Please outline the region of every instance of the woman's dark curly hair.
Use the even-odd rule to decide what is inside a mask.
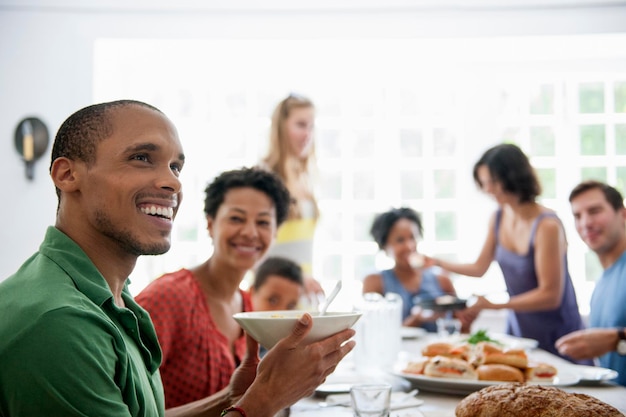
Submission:
[[[483,187],[478,176],[478,168],[482,166],[487,167],[493,180],[500,183],[504,191],[517,195],[520,203],[529,202],[533,202],[542,192],[541,187],[535,171],[531,165],[528,158],[518,146],[511,144],[501,144],[488,149],[475,164],[473,170],[473,176],[476,183],[481,189]]]
[[[206,196],[204,204],[204,211],[208,216],[215,217],[219,208],[223,202],[226,193],[230,190],[236,188],[248,187],[253,188],[262,192],[269,196],[275,205],[277,226],[281,224],[286,220],[290,203],[291,201],[289,192],[282,181],[277,175],[273,173],[258,167],[244,168],[224,172],[217,176],[205,189]]]
[[[377,215],[374,220],[370,230],[371,235],[378,245],[381,250],[385,247],[389,233],[394,224],[401,219],[405,218],[417,224],[420,235],[423,235],[423,228],[420,216],[415,210],[405,207],[395,208],[383,213]]]

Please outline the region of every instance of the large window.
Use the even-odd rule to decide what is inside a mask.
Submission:
[[[461,261],[473,260],[480,250],[494,203],[477,191],[472,179],[472,165],[487,147],[504,141],[517,143],[528,153],[543,182],[542,203],[557,210],[568,230],[570,267],[583,313],[587,311],[589,296],[601,268],[574,231],[567,197],[572,187],[581,179],[596,178],[626,189],[626,57],[623,49],[624,37],[579,38],[436,40],[320,40],[316,41],[102,40],[96,45],[94,94],[96,101],[129,97],[144,100],[164,110],[177,125],[189,159],[182,176],[186,195],[176,223],[172,250],[165,256],[141,259],[132,278],[135,293],[161,273],[202,262],[211,251],[202,211],[203,188],[219,171],[256,163],[266,150],[270,114],[275,104],[291,91],[309,96],[317,106],[316,131],[318,166],[318,191],[322,216],[315,244],[314,275],[323,281],[342,280],[356,287],[364,275],[388,263],[367,233],[374,215],[393,206],[408,205],[422,214],[426,234],[420,248],[423,252]],[[498,268],[494,265],[484,279],[454,278],[461,295],[476,293],[504,296],[505,288]]]

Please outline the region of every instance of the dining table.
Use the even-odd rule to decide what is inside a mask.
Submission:
[[[425,345],[442,339],[435,333],[425,333],[419,337],[403,338],[396,366],[388,369],[357,369],[352,354],[346,356],[315,394],[302,399],[287,410],[290,417],[311,417],[326,416],[349,417],[354,415],[349,403],[348,388],[354,383],[387,382],[392,385],[392,405],[389,417],[454,417],[457,404],[474,389],[470,389],[465,392],[457,392],[453,389],[447,390],[438,385],[433,389],[420,383],[410,376],[403,374],[397,364],[401,364],[421,356],[421,350]],[[567,392],[587,394],[613,406],[626,414],[626,388],[606,379],[593,380],[576,378],[574,381],[567,379],[574,375],[582,374],[583,369],[587,374],[591,367],[576,365],[542,349],[532,346],[524,346],[530,361],[550,363],[563,375],[563,384],[553,384]],[[394,405],[393,396],[404,396],[399,402]],[[404,393],[411,395],[411,401],[407,401]],[[516,341],[515,337],[507,336],[508,341]],[[451,387],[456,387],[453,381]],[[413,398],[414,390],[417,390]]]

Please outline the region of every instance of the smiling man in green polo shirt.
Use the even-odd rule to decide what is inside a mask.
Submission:
[[[172,224],[182,197],[179,175],[184,164],[184,155],[174,124],[157,109],[142,102],[124,100],[86,107],[71,115],[60,128],[53,146],[50,171],[59,199],[56,225],[49,228],[39,250],[12,276],[0,284],[0,416],[196,416],[239,415],[270,416],[313,391],[353,347],[355,342],[344,343],[354,334],[349,329],[310,346],[301,343],[311,326],[310,316],[305,314],[292,333],[267,355],[258,368],[257,343],[248,337],[248,354],[225,390],[209,398],[171,410],[164,411],[163,390],[158,370],[162,355],[149,314],[134,302],[127,288],[127,279],[140,255],[157,255],[169,250]],[[292,384],[294,374],[299,374],[299,384]]]

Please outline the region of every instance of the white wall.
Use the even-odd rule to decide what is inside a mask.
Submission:
[[[0,233],[0,281],[10,274],[37,249],[46,227],[54,222],[56,198],[52,184],[48,177],[49,152],[35,165],[35,181],[26,180],[23,164],[13,145],[14,126],[24,117],[38,116],[48,124],[52,139],[60,123],[72,112],[92,102],[92,66],[94,41],[99,38],[270,38],[274,39],[460,37],[523,35],[564,35],[626,32],[626,1],[487,1],[386,1],[382,0],[289,2],[284,0],[265,1],[262,6],[251,0],[205,2],[200,0],[167,3],[163,1],[114,1],[92,0],[88,3],[80,0],[0,0],[0,135],[3,139],[0,148],[6,157],[0,168],[0,178],[4,179],[4,192],[8,198],[0,209],[3,226]]]

